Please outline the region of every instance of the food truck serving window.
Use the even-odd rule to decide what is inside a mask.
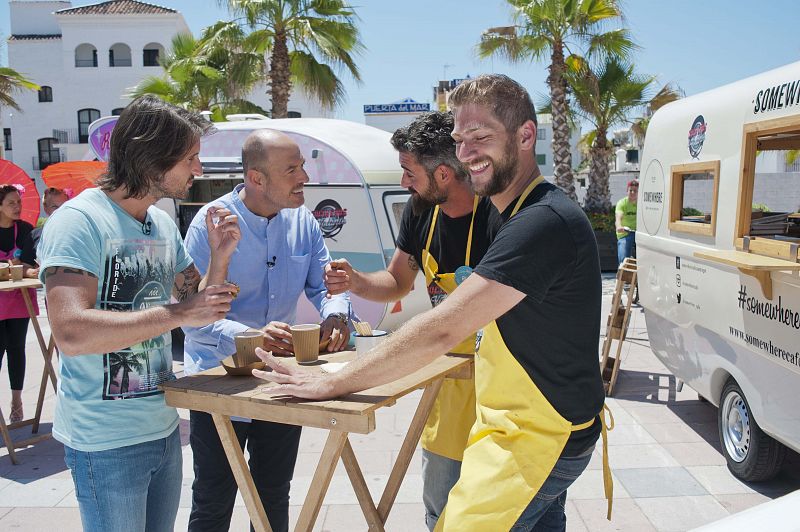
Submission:
[[[670,220],[669,227],[671,231],[711,236],[715,236],[719,183],[719,176],[720,160],[700,162],[671,166],[671,181]]]
[[[800,209],[795,193],[799,178],[795,168],[800,142],[800,116],[795,115],[744,125],[741,177],[737,208],[735,243],[737,250],[797,262],[800,243]]]

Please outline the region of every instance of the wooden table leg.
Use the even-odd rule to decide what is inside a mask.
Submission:
[[[55,372],[52,366],[50,357],[51,353],[45,341],[27,289],[20,289],[35,332],[44,361],[43,374],[40,386],[35,415],[32,419],[32,434],[38,433],[48,376],[51,380],[53,385],[54,391],[57,391],[56,378]]]
[[[294,531],[303,532],[311,531],[316,520],[340,457],[347,442],[348,433],[330,430],[328,437],[305,500],[296,526]]]
[[[273,532],[270,525],[245,459],[229,417],[219,414],[211,413],[232,471],[247,508],[255,532]]]
[[[0,408],[0,433],[6,446],[8,450],[10,459],[14,465],[18,465],[18,461],[15,452],[15,448],[13,440],[11,438],[7,425],[6,426],[4,415]]]
[[[376,508],[371,494],[365,481],[349,440],[346,440],[342,455],[342,460],[353,487],[362,510],[367,520],[369,531],[384,532],[384,523]]]
[[[392,470],[378,506],[378,511],[382,523],[386,522],[397,495],[426,422],[443,382],[444,378],[440,378],[427,385],[410,425]]]

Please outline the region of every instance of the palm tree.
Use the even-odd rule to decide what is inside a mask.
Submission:
[[[601,64],[593,68],[583,61],[565,72],[565,77],[571,88],[574,99],[578,106],[577,112],[594,125],[594,138],[590,146],[590,157],[589,184],[584,205],[584,209],[590,212],[601,213],[608,212],[611,207],[609,187],[609,162],[613,148],[606,135],[612,126],[627,122],[628,113],[648,103],[646,93],[655,81],[654,77],[643,76],[635,73],[632,65],[626,64],[614,57],[607,57]]]
[[[217,0],[221,5],[225,5],[239,19],[217,25],[217,30],[221,32],[230,31],[232,27],[246,27],[251,30],[245,41],[247,50],[258,53],[267,58],[269,69],[264,75],[272,103],[271,117],[284,118],[288,116],[288,102],[294,85],[298,85],[327,108],[333,108],[344,100],[344,88],[334,69],[345,69],[358,82],[361,78],[353,57],[364,50],[355,22],[357,18],[353,9],[342,0]]]
[[[616,0],[506,0],[514,9],[515,26],[489,29],[485,31],[477,48],[479,57],[484,58],[497,55],[514,62],[549,58],[549,75],[547,79],[552,103],[554,172],[556,184],[572,198],[576,200],[570,148],[570,134],[568,122],[567,86],[564,79],[567,61],[572,57],[597,54],[612,54],[625,58],[634,46],[626,29],[603,31],[603,26],[610,21],[619,20],[622,16]]]
[[[22,111],[14,98],[14,93],[24,90],[39,90],[39,86],[31,81],[23,75],[13,69],[6,67],[0,67],[0,107],[5,106],[10,107],[18,111]]]
[[[223,121],[225,114],[233,112],[267,112],[242,98],[258,80],[263,67],[262,56],[243,51],[242,36],[233,32],[221,33],[213,26],[204,30],[200,39],[196,39],[190,34],[179,34],[173,37],[170,52],[161,63],[164,73],[162,77],[149,76],[131,90],[130,97],[151,94],[176,105],[197,111],[210,110],[213,117]]]
[[[667,82],[645,106],[644,116],[634,121],[631,126],[631,130],[636,137],[640,146],[643,145],[648,125],[654,113],[663,106],[679,99],[684,96],[683,90],[678,86]]]
[[[109,354],[109,375],[112,379],[111,384],[119,385],[119,395],[126,395],[129,391],[129,374],[135,371],[138,372],[142,370],[143,366],[139,358],[143,355],[122,351]],[[122,374],[120,381],[115,380],[120,373]]]

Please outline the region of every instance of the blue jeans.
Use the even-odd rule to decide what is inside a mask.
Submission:
[[[422,453],[423,500],[425,507],[425,519],[428,530],[433,531],[447,502],[450,491],[460,477],[461,462],[431,452],[423,448]]]
[[[559,459],[545,482],[516,522],[510,531],[562,532],[566,530],[566,523],[565,506],[568,487],[578,478],[588,465],[592,454],[593,448],[578,457],[567,457]]]
[[[618,259],[618,265],[622,264],[625,258],[630,257],[636,257],[635,232],[629,232],[626,236],[618,239],[617,247]]]
[[[180,498],[182,474],[182,457],[179,431],[177,427],[170,436],[149,442],[102,451],[90,452],[79,451],[65,446],[65,461],[72,474],[84,532],[166,532],[173,531]]]

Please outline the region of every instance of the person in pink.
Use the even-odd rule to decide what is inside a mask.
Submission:
[[[22,392],[24,381],[26,360],[25,349],[27,330],[30,318],[22,294],[19,290],[0,292],[0,365],[4,355],[8,354],[8,371],[12,394],[12,398],[9,419],[11,423],[23,420]],[[20,185],[2,184],[0,188],[0,260],[15,265],[23,264],[24,277],[37,278],[39,268],[35,268],[35,253],[31,237],[32,225],[20,219],[22,208]],[[35,289],[28,289],[35,313],[39,312]]]

